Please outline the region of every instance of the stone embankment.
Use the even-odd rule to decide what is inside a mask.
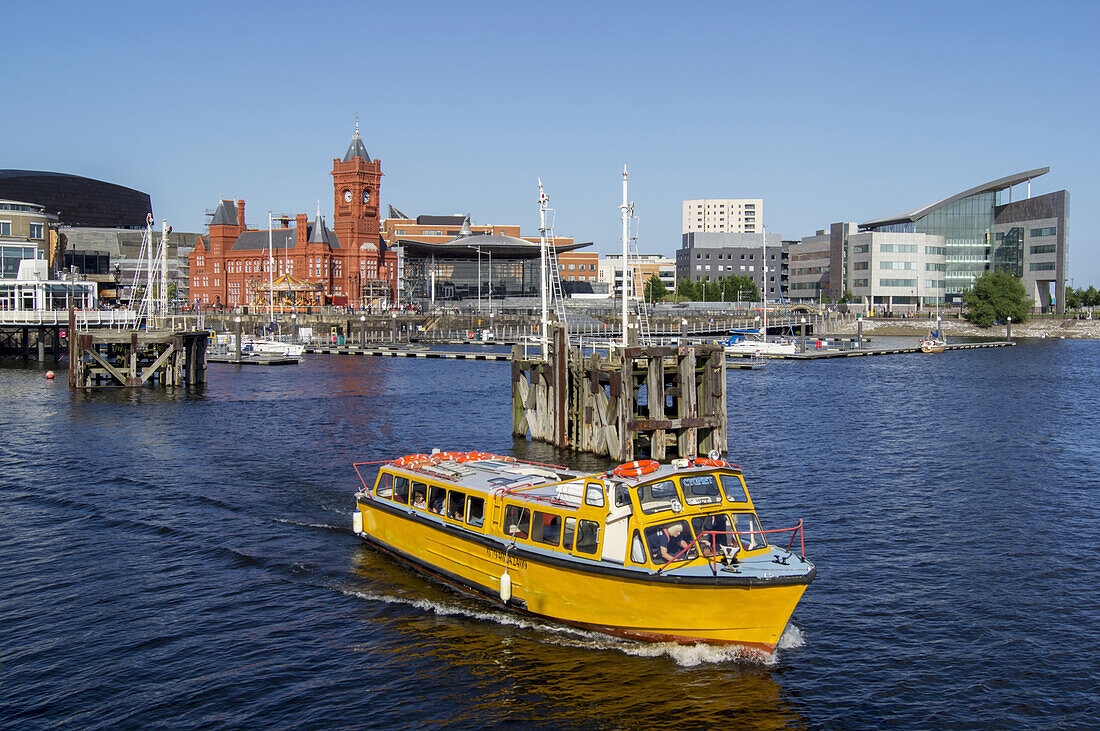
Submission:
[[[1086,320],[1042,318],[1012,324],[1011,333],[1013,338],[1055,338],[1100,339],[1100,320]],[[935,326],[935,320],[926,318],[898,319],[880,319],[870,318],[863,321],[863,335],[868,336],[922,336]],[[1007,332],[1004,324],[982,329],[964,320],[943,319],[944,334],[949,338],[961,336],[1003,338]],[[832,334],[850,335],[857,333],[857,325],[855,321],[840,320],[830,327]]]

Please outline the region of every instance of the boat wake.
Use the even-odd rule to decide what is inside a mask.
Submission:
[[[706,644],[682,645],[670,642],[658,643],[645,643],[563,625],[550,623],[512,613],[457,605],[416,597],[402,597],[383,593],[341,588],[343,594],[373,602],[405,605],[443,617],[459,617],[539,632],[539,642],[581,649],[618,652],[635,657],[653,658],[666,657],[682,667],[731,663],[744,663],[769,666],[777,665],[777,654],[768,655],[738,647]],[[801,648],[805,643],[802,631],[790,622],[779,639],[778,650]]]
[[[278,518],[272,519],[278,523],[316,529],[343,532],[349,531],[349,527],[345,525],[336,525],[321,523],[314,523]]]

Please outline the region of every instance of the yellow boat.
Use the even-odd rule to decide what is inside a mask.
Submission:
[[[516,610],[577,627],[645,641],[730,644],[770,656],[816,569],[804,556],[802,522],[793,528],[763,531],[738,466],[716,459],[634,462],[604,473],[586,474],[556,466],[519,462],[513,458],[475,452],[411,455],[383,463],[374,475],[366,462],[354,465],[364,487],[358,493],[352,528],[364,541],[463,591],[476,593]],[[776,546],[767,538],[782,535]]]

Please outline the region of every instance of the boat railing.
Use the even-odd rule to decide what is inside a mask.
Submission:
[[[705,553],[699,550],[699,542],[707,537],[711,550],[705,556],[713,572],[717,573],[717,565],[719,558],[718,552],[713,549],[719,536],[742,536],[753,537],[759,535],[782,533],[791,533],[791,537],[786,548],[790,551],[797,536],[800,541],[800,558],[805,561],[804,530],[803,520],[799,519],[797,524],[790,528],[762,530],[732,531],[701,531],[691,543],[676,554],[667,562],[658,568],[658,574],[672,564],[683,560],[691,554],[693,548],[699,556]]]

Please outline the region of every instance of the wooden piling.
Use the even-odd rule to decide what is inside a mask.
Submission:
[[[566,345],[564,329],[555,329],[547,357],[524,358],[520,346],[512,346],[512,434],[604,456],[624,463],[646,455],[656,460],[704,455],[712,451],[727,452],[727,426],[725,352],[720,345],[644,347],[618,348],[607,357],[595,352],[585,357],[579,347]]]

